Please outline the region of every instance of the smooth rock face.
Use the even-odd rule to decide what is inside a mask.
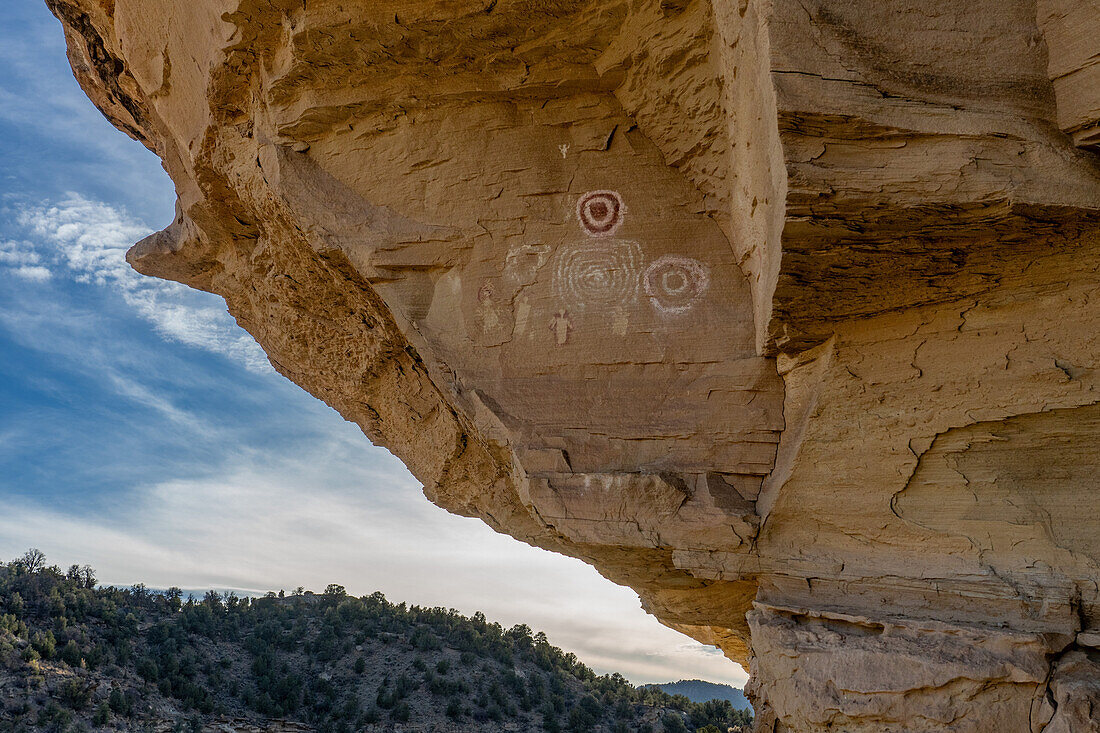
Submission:
[[[632,0],[401,0],[392,4],[362,0],[46,0],[64,24],[75,76],[111,121],[160,155],[180,194],[176,222],[130,251],[135,269],[218,293],[280,371],[355,422],[409,465],[432,501],[538,546],[586,559],[613,581],[632,586],[657,618],[749,664],[760,731],[1079,731],[1100,727],[1096,641],[1100,633],[1100,157],[1100,7],[1090,0]]]

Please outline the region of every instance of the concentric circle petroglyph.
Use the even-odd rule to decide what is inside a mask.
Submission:
[[[553,284],[556,297],[564,304],[580,307],[591,306],[603,307],[631,302],[636,297],[639,275],[640,247],[636,242],[620,240],[603,240],[566,245],[558,252],[555,263]]]
[[[661,313],[676,314],[685,313],[690,310],[709,288],[709,271],[707,266],[695,259],[676,255],[664,255],[652,263],[646,270],[644,277],[644,289],[653,306]]]
[[[598,237],[608,237],[615,233],[624,220],[625,208],[621,197],[617,192],[608,190],[590,191],[580,197],[577,204],[577,216],[582,228],[589,236]]]

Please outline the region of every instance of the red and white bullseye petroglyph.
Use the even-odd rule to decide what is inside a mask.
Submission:
[[[707,266],[695,259],[676,255],[664,255],[655,261],[646,269],[643,279],[645,292],[654,308],[659,312],[667,314],[682,314],[690,310],[709,288],[709,272]]]
[[[585,233],[593,237],[605,237],[613,235],[624,220],[625,208],[621,197],[617,192],[608,190],[590,191],[579,198],[577,205],[577,216],[581,226]]]

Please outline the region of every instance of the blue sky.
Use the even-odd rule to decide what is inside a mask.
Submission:
[[[637,683],[697,677],[741,685],[745,672],[716,653],[662,626],[643,612],[633,591],[612,585],[583,563],[529,547],[493,532],[477,520],[454,517],[428,503],[401,463],[324,405],[275,373],[250,337],[234,325],[220,298],[135,274],[121,259],[129,244],[172,221],[174,189],[154,155],[110,126],[80,91],[68,68],[60,26],[39,0],[13,0],[0,31],[0,559],[37,545],[57,564],[92,563],[105,583],[260,591],[341,583],[357,595],[381,590],[393,599],[483,612],[505,624],[528,623],[600,671],[620,671]]]

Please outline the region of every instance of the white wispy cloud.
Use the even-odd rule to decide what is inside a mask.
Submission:
[[[12,274],[22,279],[39,282],[43,282],[50,279],[52,275],[51,271],[47,268],[42,266],[24,266],[15,267],[11,271]]]
[[[14,241],[0,241],[0,264],[12,267],[37,265],[41,260],[32,243],[27,241],[18,242]]]
[[[0,243],[0,262],[11,274],[24,279],[42,281],[56,275],[110,289],[116,293],[164,338],[226,356],[257,373],[270,369],[263,352],[247,333],[243,332],[221,306],[219,298],[191,290],[180,284],[141,276],[125,262],[125,253],[133,243],[153,233],[149,227],[114,206],[69,193],[61,202],[36,206],[20,206],[15,220],[27,233],[27,238]]]
[[[41,265],[41,258],[31,242],[0,241],[0,266],[4,266],[7,272],[21,279],[40,282],[50,279],[52,273],[48,268]]]

